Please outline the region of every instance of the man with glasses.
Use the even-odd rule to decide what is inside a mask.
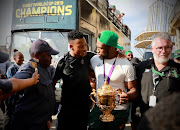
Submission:
[[[139,94],[140,94],[136,105],[140,107],[141,116],[150,108],[156,106],[156,103],[172,93],[180,90],[179,83],[180,85],[180,64],[176,63],[172,60],[170,58],[172,50],[173,45],[172,44],[171,37],[166,33],[160,33],[155,36],[155,37],[152,42],[151,46],[153,55],[153,59],[141,62],[136,67],[136,73],[138,84],[139,90]],[[134,124],[138,124],[138,120],[139,119],[133,117],[133,121],[137,122],[137,123]]]

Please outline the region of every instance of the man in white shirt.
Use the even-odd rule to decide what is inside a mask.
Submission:
[[[99,117],[102,113],[98,107],[96,106],[92,111],[90,114],[89,123],[89,130],[109,130],[113,128],[113,130],[115,130],[124,129],[126,121],[127,121],[128,117],[128,112],[127,110],[129,101],[133,101],[137,96],[137,92],[136,85],[135,75],[133,67],[129,61],[125,58],[119,55],[119,51],[116,49],[124,49],[121,45],[117,43],[118,39],[118,35],[116,33],[107,30],[100,33],[96,44],[97,46],[97,52],[98,54],[91,58],[90,62],[91,62],[92,69],[94,70],[97,84],[96,89],[96,90],[100,88],[104,83],[105,79],[107,79],[111,87],[116,90],[120,89],[123,91],[120,95],[120,99],[118,99],[119,104],[118,104],[112,112],[112,113],[115,117],[115,120],[111,122],[104,122],[100,121]],[[112,73],[109,73],[111,69],[113,69]]]

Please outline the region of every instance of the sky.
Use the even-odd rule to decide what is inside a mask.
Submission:
[[[130,28],[131,32],[131,49],[135,57],[141,58],[141,56],[137,50],[134,47],[135,40],[134,40],[136,36],[145,31],[145,29],[148,23],[148,12],[149,6],[153,4],[156,0],[109,0],[109,4],[111,5],[115,5],[118,10],[122,13],[122,12],[126,14],[125,15],[123,18],[123,23],[124,23]],[[167,2],[171,4],[173,4],[177,1],[175,0],[165,0],[163,1]]]
[[[131,49],[133,52],[135,57],[141,58],[141,56],[136,50],[134,47],[134,42],[135,44],[134,38],[139,34],[143,32],[144,32],[148,22],[148,10],[149,6],[155,2],[157,0],[109,0],[109,4],[114,5],[116,5],[116,8],[121,12],[125,13],[125,15],[123,18],[123,23],[125,23],[130,28],[131,32]],[[12,16],[13,0],[0,0],[0,41],[0,45],[5,45],[7,39],[8,43],[10,41],[9,37],[11,34],[11,26]],[[163,0],[171,4],[173,4],[177,1],[175,0]]]

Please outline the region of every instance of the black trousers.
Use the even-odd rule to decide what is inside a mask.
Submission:
[[[84,107],[77,109],[75,107],[75,110],[71,108],[66,108],[62,106],[62,107],[59,114],[58,113],[58,117],[57,130],[77,130],[75,129],[80,130],[87,130],[88,120],[89,113],[89,109],[88,107],[84,108]]]

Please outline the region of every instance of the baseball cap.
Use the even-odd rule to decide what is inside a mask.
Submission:
[[[112,31],[106,30],[104,32],[103,30],[100,34],[100,39],[98,36],[98,41],[99,41],[104,44],[109,46],[113,46],[114,48],[123,49],[123,48],[118,42],[117,44],[118,39],[118,35]]]
[[[0,63],[4,63],[5,62],[9,59],[9,55],[5,53],[0,51]]]
[[[127,53],[131,53],[133,52],[129,50],[125,52],[125,55],[129,54]]]
[[[52,48],[48,43],[48,42],[45,41],[41,39],[39,39],[35,41],[31,44],[30,51],[31,53],[44,52],[46,52],[51,55],[57,55],[59,52]]]
[[[174,53],[174,59],[179,58],[180,56],[180,48],[178,51],[177,49]]]

